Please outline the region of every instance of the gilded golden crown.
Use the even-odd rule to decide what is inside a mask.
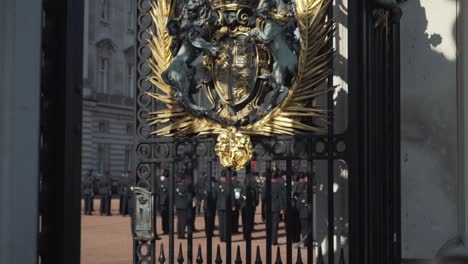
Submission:
[[[257,7],[259,3],[260,0],[211,0],[211,3],[213,10],[222,10],[220,11],[229,10],[238,10],[242,8],[247,8],[252,9]]]

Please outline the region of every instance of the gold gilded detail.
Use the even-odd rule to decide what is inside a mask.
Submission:
[[[253,156],[253,149],[251,141],[249,136],[243,134],[232,127],[231,127],[219,134],[217,139],[217,143],[215,147],[215,152],[218,156],[222,165],[226,167],[229,167],[235,170],[239,170],[243,168],[247,162],[251,160]]]
[[[279,13],[276,12],[276,10],[273,10],[270,14],[270,16],[278,21],[283,22],[281,23],[286,23],[290,20],[293,15],[292,13],[288,12],[287,13],[282,11]]]
[[[219,43],[220,48],[219,55],[213,59],[212,66],[212,74],[214,82],[214,88],[219,96],[223,103],[231,106],[235,106],[243,103],[250,99],[253,92],[254,94],[259,70],[257,59],[258,53],[257,48],[257,44],[243,34],[235,35],[239,28],[235,30],[226,32],[230,35],[228,38],[222,37]]]
[[[237,9],[244,8],[253,9],[257,7],[259,3],[259,0],[211,0],[211,3],[214,10],[239,10]]]
[[[332,40],[329,36],[334,30],[334,20],[325,20],[326,12],[331,0],[295,0],[295,9],[300,36],[300,48],[297,74],[287,96],[280,105],[256,123],[245,126],[242,131],[251,134],[268,136],[273,135],[293,135],[303,133],[325,133],[324,124],[305,122],[305,120],[312,118],[316,120],[325,120],[328,112],[315,106],[315,99],[324,94],[331,91],[334,88],[320,88],[321,84],[332,74],[332,69],[326,66],[333,54],[330,44]],[[257,21],[258,27],[263,25],[262,21]],[[306,103],[313,101],[312,107]]]
[[[225,38],[236,39],[236,43],[240,43],[249,33],[251,28],[241,25],[234,29],[222,27],[210,35],[210,41],[219,44],[220,53],[216,60],[204,55],[203,60],[204,71],[213,73],[217,67],[218,87],[225,86],[221,83],[230,80],[236,84],[231,94],[223,90],[227,98],[240,102],[246,98],[245,105],[233,112],[227,104],[218,105],[217,113],[221,119],[229,120],[230,125],[222,124],[207,117],[198,117],[191,114],[175,99],[173,88],[163,80],[162,73],[167,70],[173,61],[171,50],[172,37],[168,34],[166,26],[173,15],[177,0],[151,0],[151,16],[155,26],[148,43],[152,56],[147,60],[153,73],[148,79],[157,90],[146,94],[152,98],[165,104],[165,108],[151,113],[147,123],[156,128],[152,133],[161,136],[219,134],[216,151],[224,166],[240,169],[252,158],[253,150],[249,135],[293,135],[303,133],[324,133],[328,112],[315,104],[315,99],[334,88],[321,88],[323,83],[333,72],[327,65],[332,57],[331,40],[335,22],[325,17],[331,0],[294,0],[294,14],[297,19],[300,42],[297,72],[283,101],[270,111],[263,114],[255,122],[244,125],[236,125],[249,118],[249,113],[254,113],[258,109],[259,101],[269,88],[265,81],[259,80],[258,76],[271,74],[274,58],[268,46],[256,41],[251,45],[232,45]],[[243,8],[251,9],[257,6],[258,1],[233,1],[213,0],[211,3],[215,12],[222,12],[227,9],[238,11]],[[206,91],[209,100],[214,106],[216,91],[213,87],[216,83],[204,83],[203,87]],[[289,13],[274,14],[270,17],[280,22],[285,22],[291,17]],[[263,32],[267,24],[265,20],[257,19],[256,26]],[[255,88],[253,79],[257,79],[258,91],[248,98],[247,94]],[[246,19],[244,13],[238,12],[241,20]],[[240,51],[240,49],[250,47],[251,51]],[[238,62],[240,67],[234,67],[233,61]],[[223,76],[223,71],[233,76]],[[249,72],[250,67],[258,68]]]

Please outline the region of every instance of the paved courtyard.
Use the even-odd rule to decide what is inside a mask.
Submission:
[[[124,217],[118,214],[119,200],[115,198],[112,202],[112,210],[113,216],[99,216],[96,210],[93,216],[82,216],[81,263],[88,264],[127,264],[132,263],[132,239],[130,225],[130,217]],[[196,219],[196,229],[201,230],[193,234],[193,255],[195,260],[199,244],[202,249],[203,257],[206,261],[206,237],[204,231],[204,223],[203,216],[199,215]],[[263,263],[266,263],[265,251],[266,245],[266,229],[264,224],[258,224],[254,227],[257,231],[253,233],[252,248],[252,257],[255,258],[256,248],[258,244],[261,250]],[[233,251],[232,256],[234,262],[237,246],[240,245],[242,259],[245,260],[245,242],[242,235],[234,235],[232,238]],[[286,263],[286,237],[284,223],[280,223],[280,231],[279,246],[283,263]],[[157,256],[159,256],[161,243],[163,243],[166,257],[166,264],[168,257],[168,235],[161,236],[162,240],[157,241]],[[225,244],[220,242],[216,235],[213,240],[213,261],[217,245],[220,244],[223,260],[225,259]],[[187,260],[187,240],[176,240],[175,249],[177,255],[180,242],[182,244],[184,259]],[[257,211],[256,218],[257,223],[261,223],[260,206]],[[158,215],[157,222],[157,231],[161,235],[160,219]],[[273,261],[276,258],[277,246],[274,246],[272,250],[273,254]],[[306,250],[302,250],[302,260],[306,263]],[[293,257],[294,263],[296,258],[297,250],[293,250]],[[99,209],[99,201],[95,200],[95,209]],[[215,230],[215,235],[219,232]]]

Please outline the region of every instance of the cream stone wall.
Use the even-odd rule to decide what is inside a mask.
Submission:
[[[467,130],[463,131],[463,101],[461,96],[464,90],[461,71],[461,57],[457,56],[464,48],[460,40],[462,29],[461,16],[458,16],[462,1],[452,0],[411,0],[401,5],[404,13],[401,23],[401,123],[402,193],[402,258],[415,259],[428,259],[438,255],[450,255],[456,253],[467,253],[463,246],[465,242],[465,224],[467,220],[464,199],[466,187],[464,169],[463,140]]]

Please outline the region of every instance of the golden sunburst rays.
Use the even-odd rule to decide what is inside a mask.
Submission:
[[[148,44],[153,56],[148,61],[153,73],[149,80],[161,91],[162,91],[165,97],[159,97],[166,99],[166,103],[172,99],[171,87],[163,81],[161,75],[170,65],[173,59],[172,54],[170,50],[170,46],[172,39],[167,31],[166,26],[170,18],[172,12],[173,0],[160,0],[151,2],[151,6],[152,8],[150,13],[155,26],[155,33],[150,29],[150,39]]]
[[[333,54],[330,35],[334,30],[334,21],[325,19],[330,0],[295,0],[295,6],[300,36],[300,53],[298,63],[298,71],[287,96],[281,104],[260,120],[253,124],[237,128],[239,132],[250,135],[292,135],[300,133],[324,133],[329,111],[315,106],[314,101],[320,96],[331,91],[333,87],[322,87],[332,72],[328,65]],[[169,66],[173,59],[170,49],[172,39],[165,28],[171,16],[176,0],[154,0],[152,4],[151,15],[156,28],[155,32],[149,32],[151,36],[148,44],[152,54],[149,62],[153,75],[148,79],[159,91],[147,93],[150,97],[165,104],[166,108],[158,111],[151,112],[151,117],[148,121],[150,125],[157,127],[153,134],[164,136],[203,134],[219,134],[225,132],[228,128],[208,118],[202,117],[196,117],[187,112],[174,98],[172,88],[164,82],[161,75]]]

